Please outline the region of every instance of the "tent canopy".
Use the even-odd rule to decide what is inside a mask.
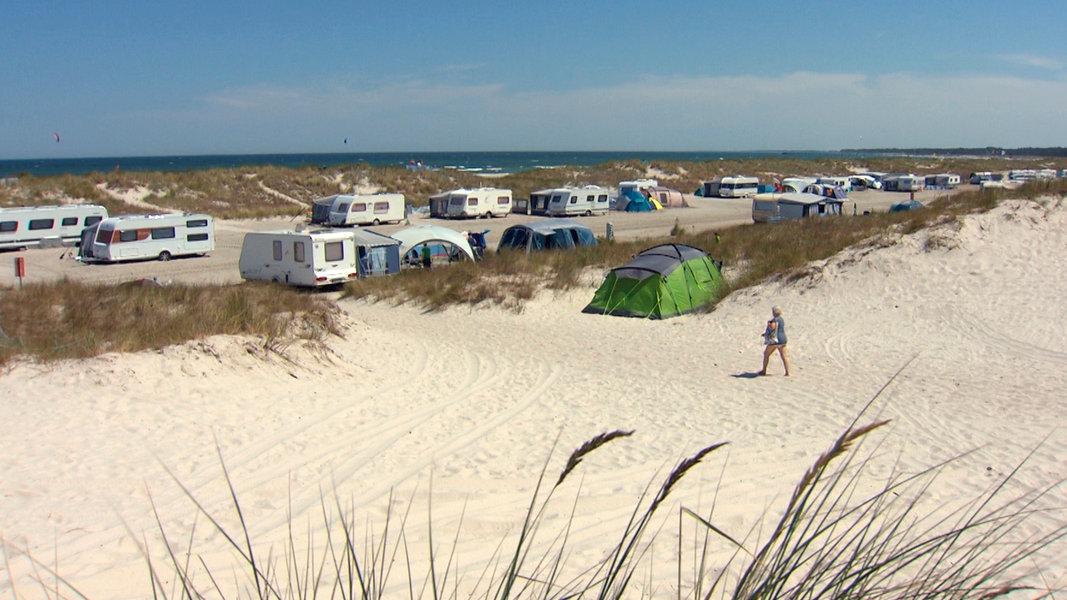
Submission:
[[[400,254],[403,255],[420,245],[435,244],[450,244],[460,252],[467,256],[471,261],[475,260],[474,254],[467,239],[460,233],[446,227],[431,225],[415,226],[402,229],[392,234],[393,238],[400,241]]]
[[[718,265],[701,249],[681,244],[663,244],[640,252],[628,263],[612,270],[583,311],[587,313],[659,319],[672,317],[694,311],[717,299],[726,287]]]

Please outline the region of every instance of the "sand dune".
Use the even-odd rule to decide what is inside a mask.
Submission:
[[[876,490],[893,472],[913,472],[968,452],[947,467],[929,490],[930,507],[947,506],[985,490],[1034,452],[1008,489],[1013,495],[1067,478],[1067,356],[1058,339],[1067,317],[1067,209],[1059,203],[1013,202],[953,226],[880,240],[811,266],[799,280],[762,284],[732,295],[713,313],[655,322],[581,314],[596,285],[562,294],[543,293],[519,312],[464,306],[428,314],[416,306],[342,301],[347,332],[324,347],[289,347],[281,354],[265,351],[256,340],[216,337],[158,351],[44,365],[18,364],[0,376],[4,418],[0,423],[0,526],[11,567],[0,578],[0,596],[37,597],[26,552],[54,567],[91,598],[144,598],[149,592],[145,563],[137,547],[143,536],[161,561],[153,503],[176,549],[183,552],[197,513],[170,474],[231,527],[236,523],[217,455],[221,453],[262,554],[284,547],[289,522],[322,540],[320,498],[341,498],[364,530],[380,531],[387,513],[402,514],[410,504],[408,544],[422,552],[427,542],[426,513],[432,507],[435,540],[447,549],[460,528],[456,560],[464,586],[472,586],[500,540],[516,531],[544,465],[553,480],[571,450],[598,433],[618,429],[635,431],[587,457],[546,515],[546,532],[564,527],[578,495],[568,546],[575,569],[592,564],[617,539],[646,486],[658,483],[679,460],[714,442],[731,442],[692,471],[670,496],[665,527],[655,544],[652,597],[674,597],[678,505],[709,514],[717,526],[753,546],[781,510],[801,473],[888,383],[863,420],[892,419],[865,447],[875,452],[864,489]],[[784,308],[794,374],[786,379],[776,362],[767,377],[751,377],[760,365],[759,334],[773,304]],[[194,551],[226,574],[226,543],[199,518]],[[1047,585],[1067,585],[1067,570],[1049,555]],[[1067,490],[1056,488],[1047,499],[1052,506],[1067,505]],[[1035,518],[1034,529],[1063,521],[1061,514]],[[723,563],[732,551],[725,543],[712,554]]]

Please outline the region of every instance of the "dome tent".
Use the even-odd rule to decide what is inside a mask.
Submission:
[[[610,271],[589,304],[582,311],[586,313],[658,319],[667,318],[691,312],[716,300],[726,287],[719,266],[701,249],[681,244],[665,244],[647,249],[639,253],[628,263]]]

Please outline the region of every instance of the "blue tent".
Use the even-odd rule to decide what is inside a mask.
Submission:
[[[653,209],[647,198],[639,191],[635,189],[625,190],[623,195],[626,200],[623,210],[627,212],[647,212]]]

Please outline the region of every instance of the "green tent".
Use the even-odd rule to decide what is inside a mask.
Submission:
[[[610,271],[590,302],[582,311],[587,313],[659,319],[672,317],[695,310],[713,301],[726,287],[717,264],[703,250],[683,244],[663,244],[640,252],[627,264]]]

